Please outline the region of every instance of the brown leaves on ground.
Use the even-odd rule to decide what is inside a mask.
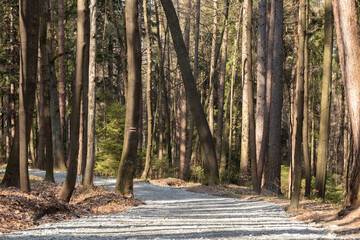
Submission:
[[[32,191],[29,193],[25,193],[13,187],[7,188],[0,186],[0,232],[5,233],[21,230],[36,226],[44,223],[61,221],[81,217],[117,213],[125,211],[132,207],[143,203],[135,198],[126,198],[119,193],[97,188],[92,193],[82,194],[82,186],[77,186],[74,192],[70,203],[59,201],[56,196],[60,189],[61,185],[43,181],[39,178],[33,178],[31,182],[31,187]]]
[[[320,227],[325,227],[333,231],[339,238],[352,239],[360,239],[360,208],[349,210],[341,210],[343,206],[338,206],[322,202],[311,200],[303,200],[300,203],[300,208],[296,210],[289,212],[296,220],[301,221]],[[280,198],[271,192],[263,189],[261,195],[256,194],[251,188],[239,186],[233,184],[227,185],[207,186],[191,183],[187,183],[181,180],[172,178],[167,179],[151,180],[151,183],[163,186],[169,186],[183,188],[193,192],[204,193],[219,196],[235,198],[256,201],[265,201],[279,204],[286,211],[290,203],[289,199]]]

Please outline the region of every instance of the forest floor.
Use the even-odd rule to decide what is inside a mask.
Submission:
[[[0,232],[5,233],[22,230],[34,227],[45,223],[56,222],[88,216],[92,216],[109,214],[123,212],[134,206],[142,205],[142,202],[134,198],[126,198],[119,193],[100,188],[96,188],[94,192],[86,194],[82,194],[82,187],[78,185],[75,190],[71,199],[70,203],[60,201],[55,197],[61,188],[61,184],[57,184],[49,182],[44,182],[42,178],[31,175],[31,193],[26,193],[22,192],[18,189],[13,187],[7,188],[0,186]],[[4,174],[0,172],[0,182]]]
[[[339,238],[350,239],[360,239],[360,208],[352,210],[343,210],[342,206],[311,200],[302,199],[300,202],[300,209],[292,211],[287,211],[293,218],[299,221],[305,222],[318,227],[324,227],[334,232]],[[232,184],[228,185],[206,186],[194,183],[188,183],[179,179],[171,178],[164,178],[166,179],[153,180],[149,181],[153,184],[161,186],[167,186],[186,189],[186,190],[199,193],[206,193],[211,195],[255,201],[264,201],[278,204],[286,211],[290,203],[290,200],[275,196],[270,192],[262,191],[261,195],[254,193],[251,188]]]

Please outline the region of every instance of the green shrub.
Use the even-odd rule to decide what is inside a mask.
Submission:
[[[123,145],[124,136],[125,116],[125,107],[119,103],[114,103],[109,106],[105,108],[105,116],[100,114],[97,118],[96,129],[96,138],[97,136],[96,145],[96,157],[97,161],[95,166],[95,170],[97,174],[108,176],[115,176],[121,157]],[[107,121],[104,124],[104,119]]]

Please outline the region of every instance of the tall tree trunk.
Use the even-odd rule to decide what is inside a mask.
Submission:
[[[201,5],[200,0],[197,0],[196,11],[196,21],[195,28],[194,57],[194,80],[196,85],[197,80],[198,70],[198,66],[199,46],[199,42],[200,22],[200,7]],[[190,114],[190,125],[188,141],[188,145],[187,154],[186,158],[187,158],[186,162],[190,163],[193,150],[193,143],[194,123],[194,119],[192,114]]]
[[[206,120],[206,116],[203,110],[198,92],[196,87],[191,69],[189,57],[183,40],[178,18],[171,0],[161,0],[168,22],[172,36],[174,46],[178,59],[187,96],[191,112],[194,117],[195,124],[197,127],[200,138],[201,146],[201,153],[204,164],[204,170],[205,178],[203,183],[212,185],[218,183],[218,168],[214,144],[208,124]]]
[[[139,118],[141,82],[141,41],[138,20],[138,0],[130,0],[125,3],[126,33],[128,54],[128,85],[126,105],[125,133],[123,150],[118,170],[115,190],[125,195],[133,196],[133,179],[137,158],[137,145]]]
[[[232,69],[231,76],[230,89],[230,93],[229,120],[229,138],[228,142],[229,146],[228,145],[229,151],[229,163],[230,163],[232,156],[233,136],[233,118],[234,92],[235,82],[237,67],[238,52],[240,37],[241,32],[240,29],[240,24],[243,12],[241,7],[239,10],[240,13],[237,20],[236,25],[236,35],[234,45],[233,47],[234,49],[232,57]]]
[[[38,36],[40,4],[39,1],[32,1],[20,0],[19,5],[20,33],[20,71],[19,94],[19,156],[18,154],[19,161],[20,185],[21,191],[30,191],[30,187],[28,171],[28,145],[30,134],[30,128],[32,123],[32,119],[34,106],[36,86],[37,68]]]
[[[245,0],[243,7],[243,30],[242,53],[242,71],[243,87],[242,120],[241,151],[240,168],[240,184],[244,184],[248,175],[248,164],[250,159],[251,165],[251,173],[254,189],[255,191],[259,191],[259,183],[257,177],[257,171],[255,138],[254,117],[253,97],[252,84],[252,57],[251,48],[252,22],[251,24],[252,16],[252,0]]]
[[[353,139],[353,162],[347,197],[347,203],[354,206],[358,204],[358,197],[360,181],[360,119],[358,115],[360,111],[360,63],[358,59],[360,55],[360,29],[357,8],[355,1],[347,0],[332,0],[335,23],[339,52],[340,64],[342,72],[346,96],[351,124]]]
[[[182,84],[180,87],[180,153],[179,157],[180,167],[180,178],[186,181],[190,180],[190,163],[186,157],[186,140],[187,118],[187,105],[185,88]],[[190,36],[191,12],[191,0],[187,0],[186,10],[187,10],[185,17],[184,37],[185,45],[189,55]]]
[[[283,72],[283,22],[283,0],[278,0],[273,6],[275,9],[275,16],[274,23],[275,27],[274,32],[273,53],[273,65],[271,89],[271,97],[269,129],[269,137],[268,156],[265,164],[264,181],[264,188],[278,194],[281,194],[281,184],[280,180],[281,170],[281,130],[283,94],[282,72]]]
[[[73,89],[72,110],[71,115],[70,138],[70,158],[68,170],[66,177],[58,197],[60,199],[69,202],[72,194],[75,187],[77,170],[78,155],[79,149],[79,138],[80,116],[81,95],[83,80],[83,63],[85,47],[86,43],[85,38],[86,6],[86,0],[77,0],[77,42],[76,59],[76,63],[75,76],[73,84]]]
[[[300,6],[299,10],[300,24],[298,28],[299,39],[298,56],[297,64],[298,68],[296,81],[296,85],[295,96],[293,125],[292,140],[292,160],[294,164],[294,188],[291,195],[291,201],[289,209],[294,209],[299,207],[300,194],[301,188],[301,151],[303,119],[304,92],[304,50],[305,36],[306,14],[306,7],[305,0],[300,0]]]
[[[59,62],[59,76],[58,80],[59,86],[59,105],[60,113],[61,129],[61,133],[63,140],[65,140],[66,122],[66,99],[65,66],[64,44],[64,0],[58,0],[58,40]]]
[[[318,192],[317,193],[318,197],[325,198],[325,191],[327,167],[329,138],[330,116],[330,94],[332,75],[332,59],[333,37],[333,26],[332,7],[331,0],[325,0],[325,23],[324,28],[325,32],[324,39],[324,53],[323,66],[322,87],[320,121],[319,144],[318,148],[317,167],[315,184],[315,188]]]
[[[223,41],[222,46],[221,58],[220,71],[219,81],[218,94],[218,107],[217,122],[217,126],[216,143],[217,157],[218,161],[220,161],[222,152],[222,148],[223,128],[224,104],[225,86],[226,70],[227,56],[228,34],[228,24],[226,19]],[[229,1],[225,1],[226,6],[225,7],[225,11],[228,11],[229,7]]]
[[[52,131],[51,126],[50,103],[50,64],[49,58],[51,51],[52,46],[51,45],[51,34],[49,1],[43,1],[42,10],[41,22],[40,37],[41,61],[41,77],[43,78],[44,90],[43,88],[44,94],[44,119],[45,127],[46,145],[45,166],[46,174],[44,180],[54,182],[53,167],[54,160],[53,155]]]
[[[57,80],[55,71],[54,40],[54,27],[53,20],[54,3],[50,1],[50,5],[51,17],[50,28],[47,33],[49,48],[48,56],[49,64],[50,90],[50,112],[52,139],[52,147],[54,163],[54,169],[61,171],[66,171],[66,165],[64,143],[62,135],[62,128],[60,115],[59,100],[60,98],[58,92]]]
[[[214,15],[213,26],[212,39],[211,50],[210,71],[210,75],[209,92],[210,90],[209,97],[209,126],[212,136],[214,132],[214,81],[216,65],[216,48],[218,37],[217,39],[218,31],[218,5],[217,0],[213,0],[213,7]]]
[[[146,36],[147,52],[147,61],[146,84],[146,95],[147,117],[147,144],[146,155],[145,166],[142,174],[141,179],[147,179],[150,171],[152,156],[152,131],[153,121],[151,101],[151,52],[152,54],[151,48],[150,29],[148,13],[147,8],[147,0],[143,0],[144,22]]]
[[[308,117],[309,109],[309,99],[308,95],[309,89],[309,77],[310,73],[309,64],[309,53],[308,42],[309,38],[308,34],[309,12],[309,0],[306,0],[306,24],[305,29],[306,33],[305,37],[304,56],[304,112],[303,135],[303,153],[304,157],[305,179],[306,180],[305,187],[305,197],[310,198],[311,182],[311,164],[309,154],[309,148],[308,131],[309,121]]]
[[[93,190],[93,172],[95,161],[95,130],[96,104],[95,100],[96,94],[96,82],[95,84],[96,76],[96,17],[97,11],[96,0],[90,0],[89,6],[90,12],[89,16],[90,18],[90,29],[89,52],[89,65],[88,104],[87,141],[87,158],[85,167],[83,184],[84,188],[84,192],[88,192]]]
[[[257,91],[256,114],[255,118],[256,124],[256,147],[258,167],[258,175],[261,183],[262,173],[263,172],[262,168],[265,162],[265,149],[267,146],[267,142],[265,139],[265,129],[266,109],[266,66],[267,54],[266,56],[267,40],[267,33],[266,29],[267,25],[266,21],[267,19],[266,11],[267,7],[267,0],[260,0],[259,3],[258,28],[257,49]]]

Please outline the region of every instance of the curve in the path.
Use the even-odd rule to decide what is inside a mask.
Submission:
[[[287,214],[276,204],[258,201],[249,201],[218,197],[205,194],[194,193],[179,189],[156,186],[143,182],[135,183],[135,196],[147,203],[123,213],[103,216],[81,218],[63,222],[47,224],[29,230],[3,235],[0,238],[9,239],[97,239],[101,240],[110,239],[279,239],[336,239],[333,235],[326,230],[312,227],[306,224],[288,218]],[[111,189],[115,183],[115,179],[105,179],[97,178],[95,182],[98,186],[103,186]],[[56,181],[61,182],[65,177],[65,173],[56,173]],[[31,170],[31,174],[42,176],[44,172]]]

